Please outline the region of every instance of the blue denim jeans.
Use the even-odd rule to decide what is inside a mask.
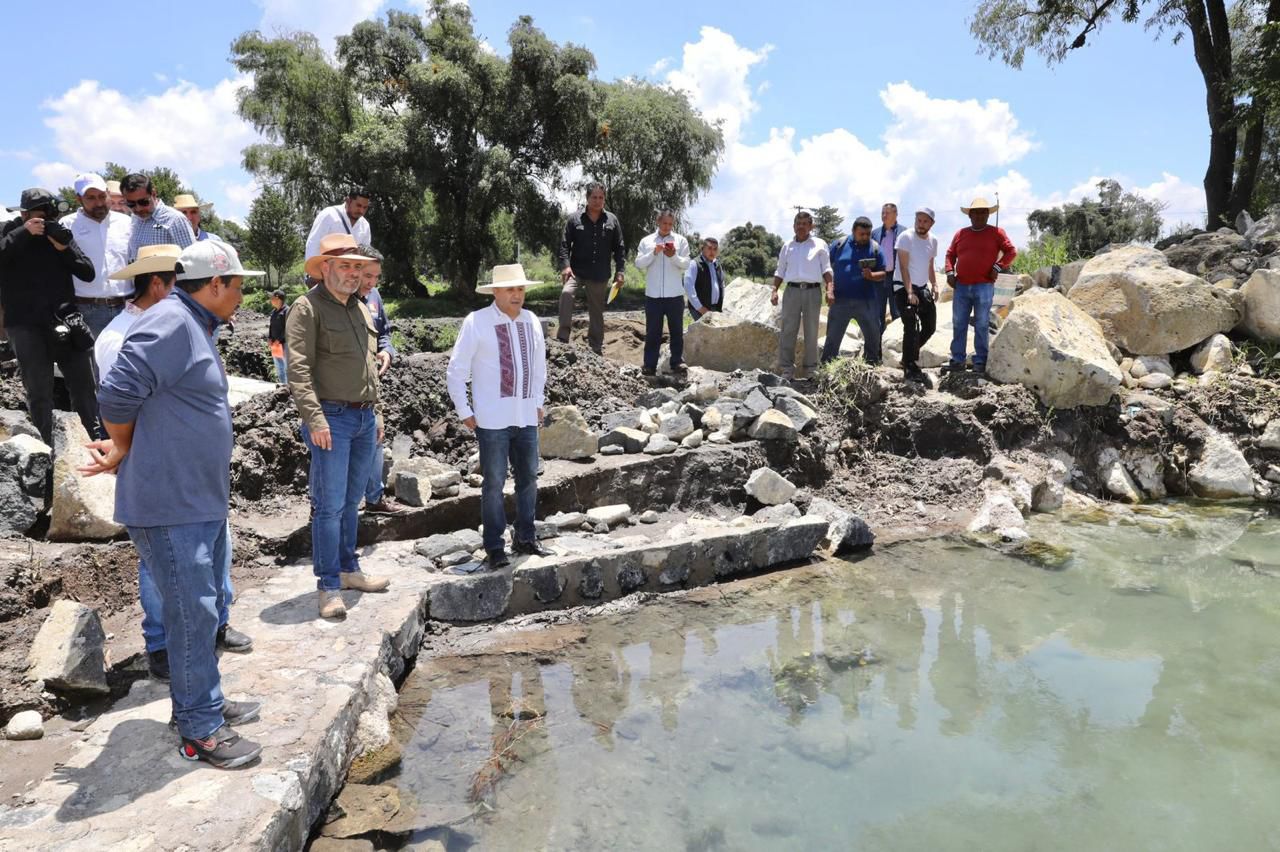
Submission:
[[[899,308],[893,294],[892,272],[887,272],[884,280],[875,283],[879,322],[881,335],[889,322],[886,318],[886,306],[892,319],[898,319],[900,315]]]
[[[994,283],[966,284],[961,283],[956,286],[952,305],[953,337],[951,347],[951,364],[962,365],[966,358],[967,329],[972,320],[975,331],[973,366],[985,366],[987,360],[990,325],[990,314],[994,296]]]
[[[821,356],[821,363],[830,362],[839,356],[839,351],[850,321],[856,321],[861,331],[864,342],[863,359],[869,363],[879,363],[881,359],[881,346],[883,319],[883,307],[878,294],[870,299],[838,298],[828,308],[826,338]]]
[[[507,523],[503,495],[509,462],[515,478],[516,518],[514,537],[515,542],[531,542],[535,540],[534,522],[536,514],[538,458],[539,454],[537,426],[494,429],[477,428],[482,478],[481,510],[483,526],[483,544],[487,553],[503,549],[503,536]]]
[[[683,362],[683,325],[684,297],[656,298],[645,296],[646,329],[644,345],[643,366],[647,369],[656,369],[658,363],[664,320],[667,328],[670,343],[671,363],[673,367]]]
[[[378,442],[375,447],[369,471],[368,480],[365,489],[364,499],[366,504],[382,502],[384,492],[383,469],[384,455],[382,442]]]
[[[181,735],[195,739],[205,738],[222,726],[223,695],[215,650],[218,621],[218,602],[222,595],[223,568],[229,547],[226,520],[153,527],[128,527],[129,535],[148,567],[161,600],[170,669],[170,690],[174,716]]]
[[[276,371],[279,384],[287,384],[287,360],[283,357],[278,358],[273,356],[273,360]]]
[[[377,442],[377,421],[373,409],[350,408],[324,401],[322,408],[332,436],[332,449],[323,451],[314,445],[308,429],[304,426],[301,433],[311,454],[309,485],[314,514],[312,522],[312,559],[318,589],[332,592],[340,589],[339,573],[359,571],[356,549],[359,504],[365,493],[372,456]]]
[[[96,305],[77,301],[76,307],[83,317],[95,340],[106,327],[117,315],[123,311],[123,305],[118,306]]]
[[[142,629],[146,652],[151,653],[166,649],[166,637],[163,616],[163,603],[154,579],[144,560],[140,558],[138,567],[139,573],[139,596],[143,612]],[[217,604],[219,628],[229,623],[229,607],[235,598],[231,578],[232,546],[229,522],[227,528],[227,543],[221,584]]]

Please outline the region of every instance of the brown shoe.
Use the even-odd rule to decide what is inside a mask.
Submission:
[[[338,592],[319,590],[318,595],[319,614],[321,618],[330,619],[338,619],[345,618],[346,614],[345,605]]]
[[[392,498],[385,498],[380,501],[375,503],[366,503],[364,508],[365,512],[370,514],[397,515],[404,514],[410,511],[408,507],[395,502]]]
[[[389,579],[369,576],[359,571],[353,572],[343,572],[339,574],[342,588],[364,592],[383,592],[389,587]]]

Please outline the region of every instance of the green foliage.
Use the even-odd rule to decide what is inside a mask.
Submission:
[[[254,200],[249,213],[246,246],[256,262],[262,265],[269,284],[274,269],[276,287],[283,281],[283,273],[303,254],[303,243],[292,209],[281,192],[270,185]]]
[[[620,217],[626,245],[632,253],[642,236],[654,230],[656,211],[668,207],[678,214],[708,189],[724,145],[720,127],[709,125],[689,103],[684,92],[639,81],[626,80],[612,83],[596,83],[603,100],[594,147],[586,153],[583,165],[585,175],[606,185],[608,208]]]
[[[843,234],[842,225],[844,218],[835,207],[828,205],[823,205],[812,211],[814,220],[814,233],[822,240],[829,243]]]
[[[719,258],[727,276],[743,276],[756,280],[770,278],[777,267],[777,258],[784,244],[783,238],[771,233],[763,226],[749,222],[731,229],[720,241],[721,249]]]
[[[1030,242],[1026,248],[1020,251],[1015,259],[1011,269],[1014,274],[1031,274],[1039,269],[1051,266],[1061,266],[1080,258],[1069,253],[1066,237],[1049,234],[1044,234]]]
[[[1134,192],[1126,193],[1118,182],[1109,179],[1098,182],[1099,195],[1097,200],[1083,198],[1077,203],[1069,202],[1059,207],[1035,210],[1027,217],[1032,238],[1042,234],[1064,238],[1066,253],[1074,257],[1090,257],[1100,249],[1112,243],[1125,243],[1134,241],[1151,242],[1158,236],[1162,222],[1160,213],[1165,203],[1142,198]]]

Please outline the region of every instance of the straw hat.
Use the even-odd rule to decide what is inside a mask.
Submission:
[[[170,244],[160,244],[141,247],[136,260],[109,276],[110,280],[131,280],[137,275],[174,271],[182,250],[178,245]]]
[[[477,285],[476,292],[483,294],[491,294],[495,288],[527,286],[532,286],[542,283],[527,280],[521,264],[496,265],[493,269],[491,282]]]
[[[171,206],[176,209],[180,210],[191,209],[199,209],[203,211],[211,206],[210,204],[198,202],[192,194],[183,193],[176,196]]]
[[[118,195],[122,194],[121,189],[121,182],[117,180],[105,180],[106,189],[109,194],[114,194]]]
[[[963,214],[968,215],[972,209],[986,209],[990,212],[994,213],[999,209],[999,205],[991,205],[985,197],[977,197],[972,201],[968,207],[962,206],[960,209]]]
[[[307,258],[304,265],[304,270],[307,275],[316,280],[323,278],[323,267],[325,262],[332,259],[347,259],[368,262],[370,258],[358,253],[358,245],[353,237],[349,234],[331,234],[322,238],[320,244],[320,254]]]

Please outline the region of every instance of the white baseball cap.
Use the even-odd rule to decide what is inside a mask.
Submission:
[[[922,206],[916,209],[916,213],[922,213],[928,216],[930,220],[936,222],[936,218],[933,208]]]
[[[73,186],[77,196],[83,196],[85,192],[91,189],[95,189],[107,193],[107,185],[104,179],[99,175],[95,173],[83,173],[76,176]]]
[[[197,280],[215,277],[228,278],[236,276],[251,277],[263,276],[265,272],[246,270],[242,267],[237,252],[228,244],[211,239],[192,243],[182,251],[178,261],[184,270],[176,276],[178,280]]]

